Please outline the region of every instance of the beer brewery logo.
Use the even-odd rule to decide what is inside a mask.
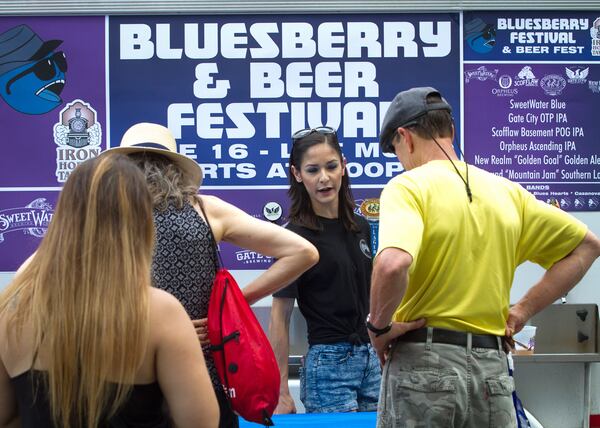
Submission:
[[[357,214],[364,216],[367,220],[374,221],[378,221],[379,217],[380,203],[379,198],[370,198],[359,201],[355,201],[361,203],[357,203],[358,209],[356,210]]]
[[[600,56],[600,17],[597,17],[590,28],[591,44],[591,52],[592,56]]]
[[[566,86],[566,80],[562,76],[555,74],[551,74],[543,77],[540,82],[540,86],[544,91],[548,95],[555,96],[560,95]]]
[[[251,250],[240,250],[235,252],[235,258],[237,262],[246,265],[252,265],[258,268],[262,266],[267,267],[272,263],[272,257],[266,256]]]
[[[600,81],[596,81],[588,80],[588,88],[594,93],[600,93]]]
[[[280,204],[276,202],[269,202],[264,205],[263,210],[263,216],[268,220],[272,222],[279,220],[282,216],[282,208]]]
[[[59,114],[59,122],[54,125],[54,141],[57,146],[56,151],[56,158],[57,166],[55,174],[58,182],[64,183],[75,167],[80,163],[88,159],[98,156],[101,151],[102,128],[100,124],[97,120],[97,112],[88,104],[81,100],[77,99],[67,105]]]
[[[473,79],[481,81],[485,81],[489,79],[496,81],[497,79],[498,69],[492,70],[488,70],[485,66],[481,66],[477,68],[478,69],[465,71],[464,76],[465,74],[465,83],[469,83],[471,79]]]
[[[589,67],[584,68],[582,67],[565,67],[565,72],[568,78],[568,83],[573,84],[585,84],[587,81],[587,77],[589,73]]]
[[[511,97],[518,93],[518,88],[512,88],[513,82],[512,78],[509,74],[504,74],[499,77],[498,82],[499,88],[493,88],[491,91],[493,95],[500,96],[509,96]]]
[[[568,209],[571,205],[571,199],[566,197],[560,199],[560,207],[563,209]]]
[[[6,233],[22,230],[24,234],[39,238],[43,237],[53,216],[53,210],[51,205],[47,202],[45,198],[37,198],[24,207],[11,208],[0,211],[0,243],[4,242]]]
[[[525,65],[521,70],[515,77],[514,82],[514,86],[517,87],[523,86],[530,87],[534,87],[539,85],[539,81],[534,74],[531,66]]]

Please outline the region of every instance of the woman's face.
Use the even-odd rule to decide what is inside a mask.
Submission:
[[[339,199],[339,193],[345,169],[345,162],[333,148],[328,143],[323,143],[314,145],[307,150],[301,162],[300,168],[292,167],[292,171],[296,180],[304,185],[311,200],[314,211],[317,215],[328,216],[327,214],[337,214]]]

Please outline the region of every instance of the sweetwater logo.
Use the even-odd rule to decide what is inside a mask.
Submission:
[[[465,78],[465,83],[469,83],[470,79],[475,79],[481,81],[485,81],[489,79],[496,81],[497,79],[498,69],[492,70],[488,70],[485,66],[481,66],[476,69],[467,71],[464,72]]]
[[[514,82],[514,86],[517,87],[523,86],[530,87],[535,87],[539,85],[539,81],[533,72],[532,67],[527,65],[523,67],[519,73],[515,77]]]
[[[565,67],[565,72],[568,78],[568,83],[573,84],[585,84],[587,81],[587,77],[589,73],[589,67],[585,68],[579,67]]]
[[[265,256],[259,253],[249,250],[241,250],[235,252],[236,261],[237,261],[245,265],[270,266],[272,262],[272,257]]]
[[[52,218],[53,214],[52,206],[48,203],[45,198],[38,198],[33,201],[24,207],[12,208],[4,210],[0,210],[0,244],[5,240],[4,234],[22,229],[25,234],[40,238],[43,237]]]
[[[56,159],[57,167],[55,174],[58,182],[64,183],[72,171],[78,164],[88,159],[98,156],[101,151],[100,144],[101,146],[102,131],[100,123],[97,120],[97,113],[89,104],[78,99],[67,105],[59,114],[59,122],[54,125],[54,141],[57,146],[56,151],[57,155]]]
[[[566,80],[562,76],[555,74],[551,74],[543,77],[540,82],[540,86],[544,91],[548,95],[555,96],[560,95],[566,86]]]

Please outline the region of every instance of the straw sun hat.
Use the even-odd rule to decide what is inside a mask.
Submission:
[[[177,144],[171,132],[164,126],[152,123],[139,123],[132,126],[126,131],[121,140],[119,147],[111,148],[105,152],[128,154],[142,152],[148,152],[160,154],[168,158],[177,165],[188,178],[199,187],[202,181],[203,176],[202,171],[198,163],[194,160],[177,152]]]

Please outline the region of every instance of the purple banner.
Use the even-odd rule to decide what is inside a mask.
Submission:
[[[106,126],[104,17],[78,17],[0,17],[0,129],[5,149],[0,159],[0,271],[13,272],[38,246],[47,228],[58,193],[50,190],[59,189],[77,164],[98,154],[105,143]]]
[[[597,143],[600,139],[600,129],[597,112],[593,107],[600,102],[600,64],[541,64],[537,63],[501,64],[484,64],[470,63],[464,65],[464,142],[466,159],[473,164],[522,184],[540,199],[555,204],[568,211],[598,211],[600,202],[600,154]]]
[[[60,187],[70,172],[79,162],[98,154],[104,140],[106,121],[105,106],[104,17],[78,17],[0,17],[0,127],[3,145],[10,147],[0,159],[0,188],[47,187]]]

